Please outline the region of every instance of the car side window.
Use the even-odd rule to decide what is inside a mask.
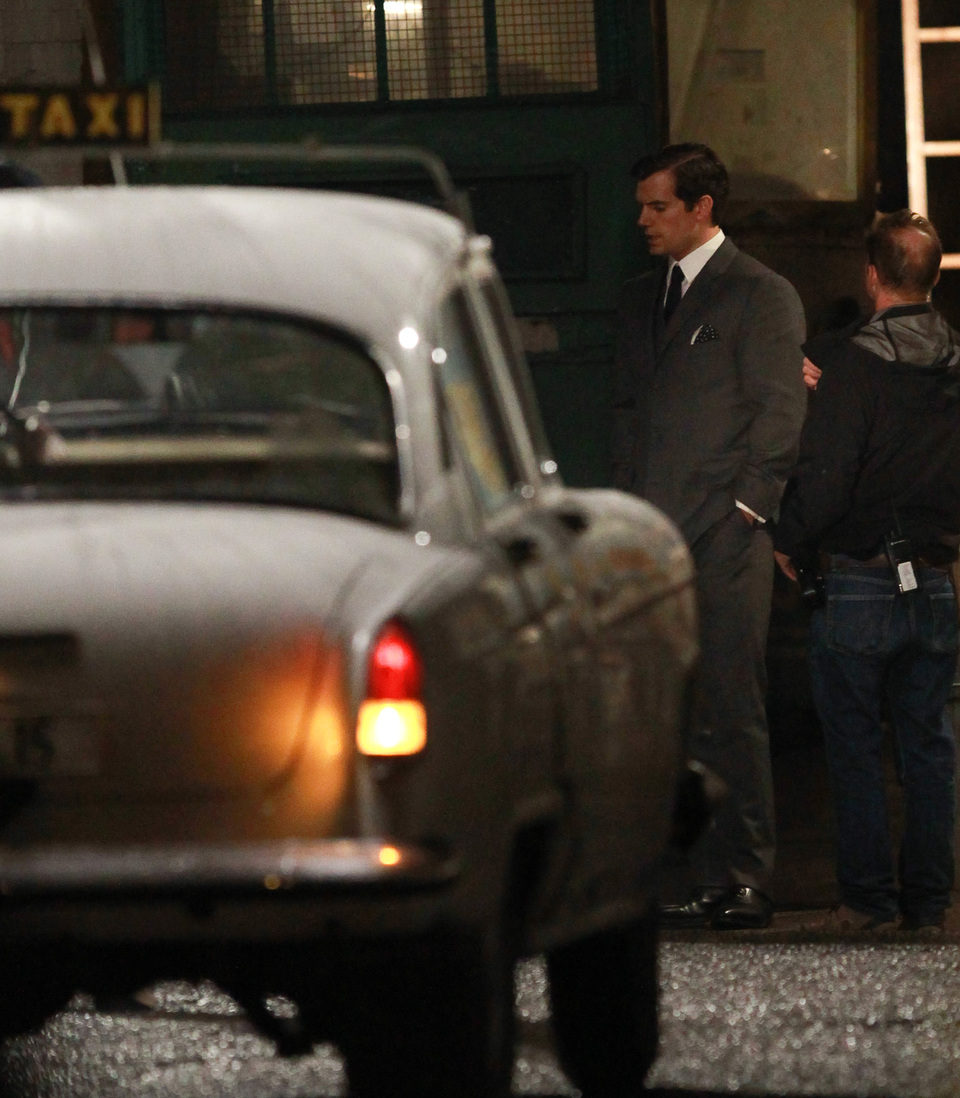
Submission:
[[[556,473],[557,465],[552,455],[540,414],[527,365],[517,332],[511,323],[511,308],[503,285],[498,278],[489,278],[482,283],[481,292],[484,305],[492,321],[518,400],[522,417],[531,441],[541,475],[550,475]]]
[[[461,292],[456,291],[445,301],[440,310],[438,338],[433,354],[441,390],[449,411],[451,429],[464,459],[471,484],[484,510],[496,510],[512,500],[514,487],[520,479],[509,441],[508,430],[498,411],[481,345],[473,326],[468,306]]]

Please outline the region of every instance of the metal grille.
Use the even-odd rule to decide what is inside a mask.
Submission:
[[[444,4],[431,3],[427,0],[384,0],[384,16],[387,44],[387,69],[390,98],[395,100],[481,97],[487,92],[483,0],[457,0]]]
[[[472,98],[595,91],[598,85],[593,0],[399,0],[219,0],[215,3],[198,3],[194,0],[165,0],[165,102],[172,111],[185,112],[267,105],[284,106],[394,100]],[[495,26],[486,21],[495,9]]]
[[[497,38],[499,57],[499,83],[501,94],[508,95],[581,92],[597,89],[597,74],[593,0],[556,0],[548,5],[538,0],[502,0],[497,5]]]
[[[276,0],[273,5],[277,86],[277,102],[282,105],[367,101],[377,99],[377,64],[374,4],[357,1],[349,3],[337,0]]]

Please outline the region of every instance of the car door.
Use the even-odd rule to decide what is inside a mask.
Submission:
[[[611,491],[566,488],[550,455],[530,386],[529,376],[510,321],[505,295],[494,273],[478,282],[478,317],[488,330],[487,341],[498,377],[498,390],[515,439],[526,452],[530,522],[536,523],[569,587],[563,615],[552,622],[563,675],[562,780],[571,793],[570,852],[554,916],[588,913],[635,893],[663,847],[671,811],[688,679],[695,658],[689,561],[677,533],[661,515],[638,500]]]
[[[514,814],[521,825],[560,810],[559,789],[564,662],[556,638],[568,634],[575,587],[555,521],[536,507],[527,488],[523,456],[519,451],[496,384],[468,288],[461,283],[441,303],[433,362],[454,460],[461,464],[475,510],[475,547],[484,554],[490,590],[496,590],[502,622],[503,647],[500,653],[509,762],[504,771]]]

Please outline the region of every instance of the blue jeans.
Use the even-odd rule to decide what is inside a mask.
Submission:
[[[881,568],[854,566],[826,573],[826,605],[814,612],[811,623],[810,656],[814,699],[822,725],[834,801],[837,833],[837,873],[841,901],[856,910],[888,921],[899,913],[923,923],[939,921],[949,903],[954,874],[955,744],[947,707],[957,664],[958,622],[954,591],[946,572],[923,567],[917,569],[918,590],[900,595],[891,571]],[[899,891],[892,856],[882,756],[885,718],[890,724],[904,796],[904,825],[899,858]]]

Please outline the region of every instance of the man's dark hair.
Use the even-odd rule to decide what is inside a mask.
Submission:
[[[942,247],[937,231],[928,219],[907,209],[879,216],[867,234],[866,243],[868,262],[875,267],[882,285],[912,295],[927,297],[937,282],[942,256]]]
[[[713,150],[706,145],[697,143],[680,143],[667,146],[655,154],[639,158],[631,167],[631,173],[639,182],[660,171],[671,171],[674,177],[676,194],[684,203],[688,211],[703,195],[709,195],[713,201],[713,223],[717,222],[719,213],[729,193],[729,177],[725,166]]]

